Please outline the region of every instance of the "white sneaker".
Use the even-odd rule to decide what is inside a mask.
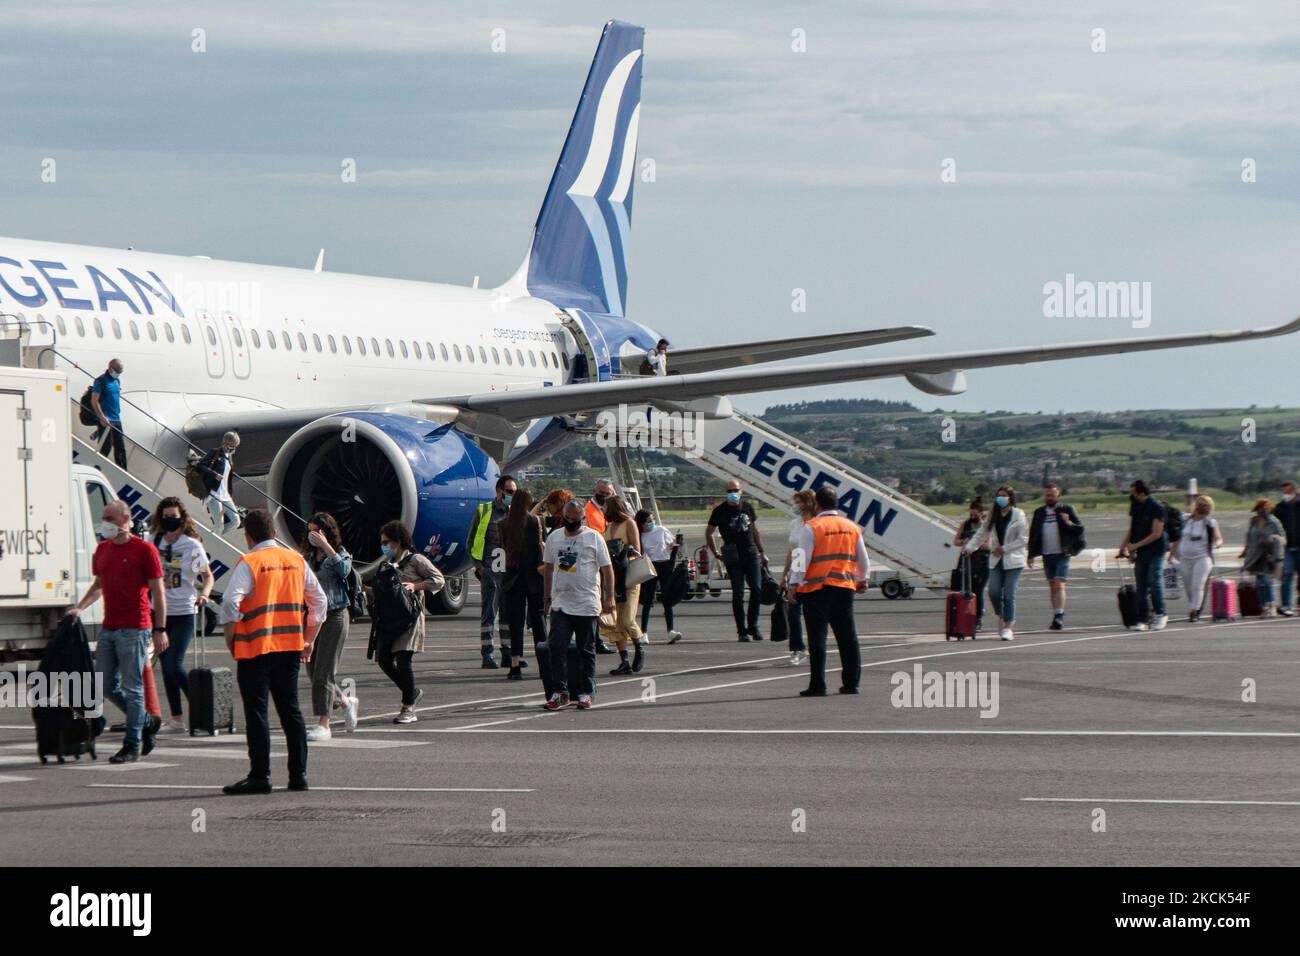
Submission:
[[[157,732],[159,734],[181,734],[188,733],[188,729],[185,722],[182,718],[173,717],[166,721]]]
[[[402,710],[393,722],[396,724],[407,724],[416,722],[418,718],[414,710]]]
[[[308,742],[331,740],[332,733],[329,727],[318,724],[310,729],[307,735]]]
[[[359,700],[355,697],[347,697],[345,700],[345,724],[346,732],[350,734],[355,733],[358,722]]]
[[[791,666],[798,666],[802,664],[806,658],[806,655],[802,652],[796,651],[790,654],[789,662]]]
[[[1135,631],[1148,631],[1150,628],[1148,624],[1144,623],[1139,623],[1134,625],[1132,629]]]
[[[668,634],[668,644],[674,644],[681,640],[683,636],[681,632],[677,630],[670,630]]]
[[[1013,630],[1009,627],[1004,627],[1000,629],[999,635],[1001,640],[1006,641],[1012,641],[1014,638]]]
[[[1168,618],[1167,614],[1162,614],[1155,617],[1151,625],[1151,630],[1156,631],[1162,630],[1166,628],[1168,622]]]

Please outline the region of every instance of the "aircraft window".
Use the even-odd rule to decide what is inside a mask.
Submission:
[[[114,337],[120,339],[122,336],[120,323],[114,318],[111,322],[111,326]]]
[[[67,335],[67,330],[64,319],[61,315],[57,315],[55,320],[58,331],[60,335]]]
[[[479,346],[478,352],[480,359],[483,364],[487,364],[487,355],[486,350],[483,346]]]
[[[352,349],[351,340],[346,336],[342,336],[341,339],[345,354],[351,355],[353,350]]]
[[[500,356],[497,348],[493,347],[491,351],[492,352],[493,364],[500,365]]]
[[[453,351],[455,356],[455,360],[458,362],[462,361],[461,351],[459,345],[453,344]]]
[[[334,336],[331,334],[327,336],[327,340],[331,354],[337,354],[337,344]]]
[[[218,343],[215,332],[210,326],[205,329],[207,342],[212,346],[214,346]]]
[[[157,334],[155,326],[152,322],[147,322],[146,327],[148,336],[151,342],[157,342]]]
[[[377,339],[371,336],[370,343],[372,351],[375,357],[380,357],[381,354],[379,344]]]
[[[259,333],[255,328],[250,331],[250,336],[253,346],[260,349],[261,347],[261,341]]]
[[[449,359],[448,349],[445,344],[440,344],[440,352],[441,356],[444,361],[448,361]]]
[[[85,491],[92,516],[102,514],[103,509],[107,507],[112,501],[102,484],[96,480],[84,485]]]
[[[281,331],[281,339],[285,349],[291,351],[292,349],[292,340],[287,331]]]
[[[537,358],[535,353],[530,349],[528,354],[531,367],[537,367]]]
[[[515,354],[517,358],[517,364],[521,367],[523,367],[525,363],[522,350],[516,348]]]
[[[304,333],[300,332],[297,335],[297,339],[300,349],[304,352],[308,351],[307,341]]]
[[[182,323],[180,326],[182,338],[185,344],[188,345],[192,343],[192,337],[187,325]]]
[[[566,351],[559,354],[562,361],[564,370],[568,371],[570,367],[570,363],[569,358]]]
[[[399,340],[399,344],[400,350],[404,359],[409,358],[408,349],[405,340]]]
[[[74,319],[78,336],[85,336],[86,333],[84,324],[82,318],[79,316],[75,316]]]
[[[426,349],[428,357],[431,361],[435,359],[435,351],[434,347],[432,343],[426,341]]]
[[[468,361],[472,364],[475,362],[475,357],[474,350],[472,346],[466,346],[465,353]]]
[[[164,334],[167,342],[172,343],[175,341],[173,330],[169,323],[163,323]]]
[[[92,319],[94,330],[97,338],[104,338],[104,330],[101,322],[97,317]]]
[[[231,330],[231,336],[235,346],[238,348],[243,348],[243,336],[238,328],[232,327]]]
[[[391,339],[386,339],[385,342],[387,352],[390,358],[395,357],[395,353],[393,345]]]
[[[274,332],[268,331],[266,336],[268,347],[273,350],[277,348],[277,341]]]
[[[365,342],[363,338],[357,337],[356,341],[359,354],[363,356],[367,355],[367,351]]]
[[[322,341],[319,334],[313,333],[312,339],[315,350],[320,354],[323,350]]]
[[[128,324],[132,340],[139,340],[139,328],[137,323],[132,319]]]
[[[513,360],[509,349],[505,349],[504,354],[505,362],[507,366],[513,366]]]

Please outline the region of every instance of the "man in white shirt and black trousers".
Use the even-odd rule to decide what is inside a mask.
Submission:
[[[569,499],[562,511],[562,525],[547,537],[543,551],[544,611],[549,617],[547,644],[549,662],[552,672],[552,695],[544,705],[547,710],[557,710],[570,703],[567,651],[570,639],[575,639],[582,673],[576,677],[576,707],[588,710],[592,705],[596,666],[595,645],[599,616],[615,612],[615,584],[611,558],[602,534],[583,524],[584,505],[576,499]]]

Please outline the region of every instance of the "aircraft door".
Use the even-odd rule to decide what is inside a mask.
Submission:
[[[251,360],[250,343],[247,330],[239,316],[231,312],[223,312],[222,319],[223,330],[229,341],[231,353],[231,373],[237,379],[248,379],[251,372]]]
[[[204,350],[207,375],[213,378],[225,377],[227,365],[227,348],[224,334],[211,314],[201,309],[197,314],[200,343]]]

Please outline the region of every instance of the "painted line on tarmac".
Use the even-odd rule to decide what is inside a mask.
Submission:
[[[1253,806],[1275,806],[1300,807],[1300,801],[1230,800],[1206,799],[1156,799],[1134,798],[1084,798],[1062,797],[1021,797],[1021,802],[1057,803],[1130,804],[1177,805]]]
[[[0,775],[0,784],[9,783],[30,782],[36,778],[17,775]]]
[[[535,788],[478,788],[456,787],[323,787],[312,786],[308,792],[317,791],[355,793],[535,793],[539,791]],[[219,791],[223,789],[223,785],[153,784],[88,784],[92,788],[166,790],[210,790]]]

